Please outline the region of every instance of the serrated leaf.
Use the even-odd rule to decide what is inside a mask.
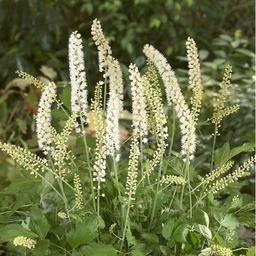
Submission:
[[[31,211],[30,226],[31,230],[38,234],[41,239],[43,240],[46,236],[48,232],[50,227],[46,218],[41,209],[40,210],[37,206],[33,206]]]
[[[180,224],[175,230],[172,237],[173,237],[174,240],[179,242],[181,243],[185,243],[187,242],[186,238],[189,230],[188,229],[187,224]]]
[[[83,219],[82,223],[77,223],[75,229],[71,230],[67,235],[67,240],[70,245],[73,249],[83,244],[86,244],[94,240],[97,236],[97,232],[99,225],[101,226],[100,222],[97,216],[94,215],[90,215]]]
[[[20,225],[18,224],[11,224],[0,228],[0,240],[1,242],[12,241],[15,237],[19,236],[23,236],[31,238],[36,238],[37,236],[36,234],[31,231],[26,229]]]
[[[82,251],[84,256],[113,256],[117,255],[117,253],[113,246],[111,245],[100,244],[96,243],[93,243],[87,246],[83,247]]]
[[[162,229],[162,234],[165,239],[168,240],[171,238],[175,225],[175,221],[174,219],[170,219],[166,224],[165,223]]]
[[[229,142],[226,142],[221,148],[215,151],[214,157],[215,163],[219,164],[220,165],[224,164],[227,160],[227,159],[231,159],[229,158],[230,154],[230,147]]]
[[[234,229],[238,227],[239,226],[239,222],[233,215],[229,214],[227,215],[221,220],[220,224],[225,227],[230,229]]]

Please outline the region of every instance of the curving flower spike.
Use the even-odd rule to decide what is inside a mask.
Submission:
[[[180,154],[186,158],[193,159],[196,146],[195,122],[191,112],[188,107],[186,103],[183,95],[180,88],[176,77],[174,72],[164,56],[157,50],[152,46],[147,44],[144,47],[143,51],[146,56],[156,67],[158,71],[162,78],[165,88],[166,93],[167,101],[169,105],[173,104],[180,123],[180,127],[182,136],[181,143],[182,150]]]
[[[145,100],[144,89],[139,71],[136,65],[132,64],[130,64],[129,69],[129,78],[131,82],[132,103],[132,107],[133,111],[132,110],[133,118],[133,132],[135,135],[139,135],[142,139],[143,141],[147,141],[148,130],[147,119],[146,104]]]
[[[72,112],[78,116],[80,120],[80,122],[87,123],[87,111],[88,107],[87,96],[87,89],[86,74],[85,69],[84,56],[81,35],[76,31],[70,35],[69,42],[69,67],[70,71],[71,89],[71,106]],[[81,130],[79,122],[76,122],[76,132],[80,132]]]
[[[91,27],[91,34],[96,46],[97,46],[98,51],[99,67],[99,71],[102,72],[103,72],[106,67],[106,60],[107,56],[111,55],[112,53],[111,49],[108,42],[105,37],[103,33],[100,21],[98,19],[94,19],[93,23]]]
[[[107,67],[106,76],[109,77],[109,86],[110,90],[109,95],[109,99],[107,104],[106,125],[106,146],[107,154],[114,156],[115,153],[117,153],[120,147],[120,141],[119,120],[120,116],[123,109],[123,81],[122,72],[118,61],[111,56],[108,56],[106,63]]]
[[[54,101],[56,97],[56,87],[55,83],[51,82],[44,89],[41,97],[39,103],[38,110],[36,118],[36,129],[39,148],[42,150],[45,155],[48,155],[51,150],[51,146],[53,138],[51,122],[51,106]]]

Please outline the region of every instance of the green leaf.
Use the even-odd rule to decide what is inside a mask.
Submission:
[[[143,233],[142,236],[145,240],[151,244],[158,244],[159,242],[158,236],[156,234],[148,233]]]
[[[234,229],[238,227],[239,225],[239,221],[231,214],[226,215],[221,221],[220,224],[225,227],[230,229]]]
[[[41,209],[40,210],[37,206],[33,206],[31,211],[30,226],[31,230],[38,234],[41,239],[43,240],[46,236],[50,228],[47,220]]]
[[[49,240],[42,240],[38,242],[37,243],[35,249],[33,249],[33,255],[40,256],[42,256],[49,255],[48,246],[49,248],[50,242]]]
[[[175,230],[172,237],[174,237],[172,238],[176,240],[174,241],[177,241],[181,243],[185,243],[187,242],[186,238],[189,230],[188,229],[187,224],[180,224]]]
[[[77,223],[75,229],[71,230],[67,235],[67,240],[70,245],[74,248],[75,248],[83,244],[86,244],[94,240],[97,236],[97,232],[98,228],[102,226],[102,218],[100,221],[99,218],[95,215],[90,215],[85,218],[81,223]]]
[[[254,151],[254,143],[245,143],[240,146],[230,149],[230,147],[229,142],[227,142],[219,149],[215,151],[215,163],[217,163],[221,165],[226,163],[227,161],[231,159],[235,156],[243,152],[250,152]]]
[[[162,234],[165,239],[168,240],[171,238],[175,225],[175,221],[174,219],[170,219],[166,224],[165,223],[162,229]]]
[[[219,164],[220,165],[221,165],[223,164],[231,158],[229,158],[230,154],[230,147],[229,142],[226,142],[220,149],[216,150],[214,155],[215,163]]]
[[[199,232],[206,238],[210,240],[212,239],[212,234],[210,230],[207,226],[199,224]]]
[[[108,245],[102,244],[93,243],[87,246],[83,247],[82,251],[84,256],[114,256],[118,254],[112,245]]]
[[[209,227],[209,220],[210,222],[208,214],[204,211],[202,211],[204,215],[205,222],[207,227]]]
[[[36,234],[31,231],[28,230],[21,226],[22,225],[16,224],[9,224],[11,225],[7,225],[1,228],[0,229],[0,240],[1,242],[12,241],[15,237],[20,236],[24,236],[30,238],[36,238],[37,236]]]

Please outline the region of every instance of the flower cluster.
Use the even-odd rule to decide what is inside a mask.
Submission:
[[[16,246],[20,246],[31,249],[34,249],[36,244],[36,241],[30,238],[29,238],[22,236],[17,236],[19,237],[15,237],[13,241],[13,244]]]
[[[215,131],[217,135],[219,135],[218,130],[220,128],[220,124],[224,117],[228,116],[233,113],[237,111],[239,109],[239,105],[235,104],[231,106],[226,106],[227,98],[230,93],[229,91],[232,72],[232,66],[228,65],[225,69],[222,82],[220,84],[220,89],[218,93],[214,103],[214,107],[212,119],[211,119],[213,124],[215,124]]]
[[[76,121],[76,116],[75,114],[71,116],[70,116],[65,125],[62,132],[60,133],[59,134],[53,131],[54,136],[53,137],[53,141],[54,147],[52,151],[52,157],[54,161],[54,164],[57,170],[58,175],[63,178],[69,171],[66,167],[66,161],[67,163],[69,159],[70,161],[71,154],[68,149],[68,140],[71,133],[75,125]]]
[[[51,82],[44,89],[42,93],[42,95],[39,102],[38,110],[36,120],[36,127],[38,143],[39,147],[43,152],[46,155],[51,151],[52,147],[51,148],[52,140],[53,136],[52,136],[51,115],[51,106],[53,103],[56,97],[56,87],[55,83]]]
[[[148,130],[147,119],[146,105],[144,93],[144,90],[141,77],[138,69],[136,65],[132,64],[130,64],[129,69],[129,78],[131,82],[132,103],[133,127],[133,133],[141,138],[145,141],[147,141]]]
[[[35,86],[39,89],[44,89],[46,86],[46,84],[33,76],[23,71],[19,70],[15,72],[17,73],[16,74],[21,78],[29,82]]]
[[[0,141],[0,148],[5,152],[19,165],[28,171],[33,175],[37,177],[40,172],[44,172],[49,168],[46,159],[42,159],[29,151],[18,146],[13,145],[6,143],[1,143]]]
[[[228,162],[217,168],[213,170],[208,174],[206,176],[205,182],[211,182],[213,181],[223,174],[224,174],[233,166],[234,162],[235,161],[228,161]]]
[[[106,168],[106,154],[105,133],[105,122],[102,110],[102,106],[101,101],[102,97],[101,92],[101,87],[102,83],[101,82],[96,85],[94,99],[92,105],[92,112],[94,113],[94,117],[93,121],[95,125],[96,133],[96,140],[95,159],[93,167],[93,174],[94,178],[93,179],[96,183],[98,194],[98,196],[100,196],[99,192],[101,187],[101,182],[105,182]]]
[[[110,87],[109,95],[109,99],[107,104],[106,125],[106,144],[107,154],[114,156],[114,154],[118,152],[120,145],[120,140],[119,121],[120,115],[123,109],[123,83],[122,72],[118,61],[109,55],[106,61],[107,68],[106,75],[109,79],[109,89]]]
[[[76,30],[70,35],[69,42],[69,67],[70,71],[71,89],[71,108],[73,113],[77,114],[78,117],[83,124],[87,123],[87,110],[88,106],[87,99],[87,86],[85,68],[83,48],[81,36]],[[77,121],[76,126],[77,133],[81,131],[81,127]]]
[[[145,74],[143,75],[142,80],[146,100],[146,104],[148,125],[149,131],[155,136],[157,143],[157,148],[154,153],[153,158],[148,161],[148,166],[146,172],[149,176],[156,166],[160,163],[162,155],[164,154],[166,146],[167,146],[166,142],[167,136],[168,138],[167,120],[166,116],[164,112],[164,107],[162,101],[162,97],[161,92],[159,87],[159,83],[157,75],[155,68],[151,62],[148,63],[148,68]]]
[[[197,121],[198,117],[201,107],[202,98],[203,94],[203,90],[201,78],[201,72],[200,68],[199,57],[197,47],[195,42],[190,36],[187,40],[186,44],[187,48],[187,55],[189,71],[188,70],[189,76],[189,87],[192,89],[193,95],[191,99],[192,109],[192,111],[195,121]]]
[[[75,196],[75,207],[78,209],[82,209],[84,205],[83,200],[83,196],[81,182],[80,178],[78,174],[74,174],[74,178],[73,180],[74,184]]]
[[[105,37],[102,30],[100,22],[98,19],[95,19],[91,27],[91,31],[92,37],[97,47],[98,51],[99,67],[99,71],[102,72],[103,72],[106,67],[106,60],[107,56],[111,55],[112,53],[111,49],[108,42]]]
[[[196,146],[195,123],[194,119],[185,101],[184,97],[178,84],[178,82],[174,72],[164,56],[151,45],[145,45],[143,51],[147,58],[152,62],[153,62],[162,78],[165,88],[167,99],[168,104],[171,105],[171,101],[173,103],[175,110],[180,122],[180,127],[182,136],[181,143],[182,146],[181,155],[185,156],[186,158],[193,159]]]
[[[206,194],[210,193],[214,194],[223,189],[229,185],[235,182],[240,178],[248,176],[250,176],[250,174],[249,169],[254,165],[256,160],[256,156],[253,156],[246,161],[233,172],[222,178],[221,178],[213,183],[210,187],[205,193]]]
[[[132,202],[130,202],[135,200],[134,194],[135,196],[137,184],[138,168],[140,152],[139,147],[138,138],[135,136],[133,136],[131,140],[130,153],[129,157],[128,172],[126,184],[126,190],[125,194],[126,194],[128,198],[125,199],[126,203],[130,203],[130,206],[132,206]]]
[[[231,249],[218,245],[212,245],[211,247],[212,255],[215,256],[232,256],[233,254]]]
[[[173,175],[165,175],[167,176],[163,176],[160,181],[160,184],[164,184],[169,185],[173,184],[178,185],[185,185],[186,182],[184,178],[182,177],[177,176]]]

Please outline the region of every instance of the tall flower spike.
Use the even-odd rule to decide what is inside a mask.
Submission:
[[[107,154],[113,156],[119,151],[120,143],[119,119],[121,113],[123,109],[123,83],[122,72],[118,61],[111,56],[108,56],[106,63],[107,67],[106,76],[109,77],[109,86],[110,90],[109,95],[109,99],[107,104],[106,125],[106,146]]]
[[[201,106],[203,91],[202,83],[201,78],[201,72],[200,68],[199,57],[197,47],[195,42],[190,36],[187,40],[186,44],[187,48],[187,55],[189,71],[189,86],[193,93],[193,95],[191,99],[192,109],[192,113],[194,117],[195,121],[197,121]]]
[[[232,72],[232,66],[228,64],[226,68],[225,68],[222,82],[220,84],[220,89],[215,100],[212,119],[211,119],[213,124],[215,124],[216,128],[215,132],[219,135],[218,130],[219,129],[221,125],[220,124],[224,117],[236,112],[239,108],[239,104],[235,104],[230,106],[226,106],[227,99],[230,93],[229,90],[231,82],[230,83]]]
[[[252,175],[251,174],[249,171],[252,166],[255,165],[256,159],[256,155],[254,155],[244,162],[233,172],[224,177],[219,179],[213,183],[211,185],[208,191],[205,192],[205,195],[206,194],[210,193],[215,194],[229,185],[235,182],[240,178],[248,176]]]
[[[143,75],[142,80],[144,90],[145,94],[147,109],[147,115],[148,125],[149,131],[153,134],[156,139],[157,143],[157,147],[154,153],[152,158],[148,162],[148,167],[146,173],[148,175],[150,175],[154,169],[160,162],[163,154],[164,154],[166,146],[167,146],[166,142],[167,136],[168,138],[167,120],[166,116],[164,112],[164,107],[162,101],[162,97],[161,92],[159,86],[159,81],[157,76],[157,72],[153,64],[149,62],[147,72]]]
[[[125,199],[126,203],[130,204],[131,207],[132,205],[132,201],[136,200],[135,199],[136,188],[137,184],[138,168],[140,152],[139,148],[138,137],[137,137],[134,135],[133,134],[131,141],[130,151],[128,168],[128,172],[126,184],[126,192],[125,192],[128,198]]]
[[[44,89],[42,93],[42,95],[39,102],[38,110],[36,120],[36,126],[37,136],[39,147],[43,152],[46,156],[51,150],[51,146],[53,137],[52,133],[51,120],[51,106],[54,101],[56,97],[56,87],[55,83],[51,82]]]
[[[112,53],[111,49],[108,42],[105,37],[103,33],[101,25],[99,20],[97,19],[95,19],[91,27],[91,31],[92,37],[97,47],[98,51],[99,67],[99,71],[102,72],[103,72],[106,66],[106,60],[107,56],[111,55]]]
[[[76,30],[70,35],[69,42],[69,67],[70,71],[71,89],[71,108],[73,113],[77,115],[80,120],[80,122],[87,123],[87,110],[88,106],[87,97],[87,86],[85,68],[83,48],[81,36]],[[76,131],[79,132],[81,131],[80,125],[77,121],[76,126]]]
[[[143,139],[142,140],[146,142],[147,140],[148,131],[147,118],[146,105],[145,101],[144,90],[139,71],[136,65],[132,64],[130,64],[129,69],[129,78],[131,82],[132,103],[133,127],[133,133],[138,136]]]
[[[74,174],[74,178],[73,180],[74,184],[75,196],[75,207],[79,210],[81,210],[82,209],[84,205],[83,200],[83,194],[82,189],[81,180],[78,174]]]
[[[27,150],[17,146],[9,144],[10,143],[1,143],[0,141],[0,149],[5,152],[19,165],[28,171],[30,171],[31,175],[34,175],[36,178],[40,172],[45,172],[49,168],[46,159],[42,159],[40,158],[36,155]]]
[[[68,140],[71,133],[75,125],[76,121],[76,115],[74,114],[69,117],[69,118],[66,122],[62,132],[60,133],[56,133],[55,131],[53,138],[53,143],[54,147],[52,151],[52,156],[56,170],[57,174],[61,177],[63,178],[71,171],[67,168],[67,164],[72,156],[71,152],[68,149]]]
[[[93,168],[93,180],[95,183],[97,191],[97,197],[101,196],[100,195],[101,183],[105,182],[106,168],[106,153],[105,132],[105,122],[103,114],[101,100],[102,100],[101,87],[101,86],[103,82],[99,82],[96,86],[95,91],[95,96],[92,105],[92,111],[94,114],[94,120],[96,132],[96,143],[95,156],[95,160]]]
[[[174,72],[164,56],[157,50],[153,46],[149,45],[145,45],[143,51],[146,56],[156,67],[158,71],[162,78],[165,88],[167,101],[170,106],[172,101],[177,115],[179,119],[181,132],[182,136],[181,143],[182,150],[181,151],[181,155],[190,159],[194,159],[194,154],[196,147],[195,122],[193,117],[186,103],[183,95],[179,86]]]

